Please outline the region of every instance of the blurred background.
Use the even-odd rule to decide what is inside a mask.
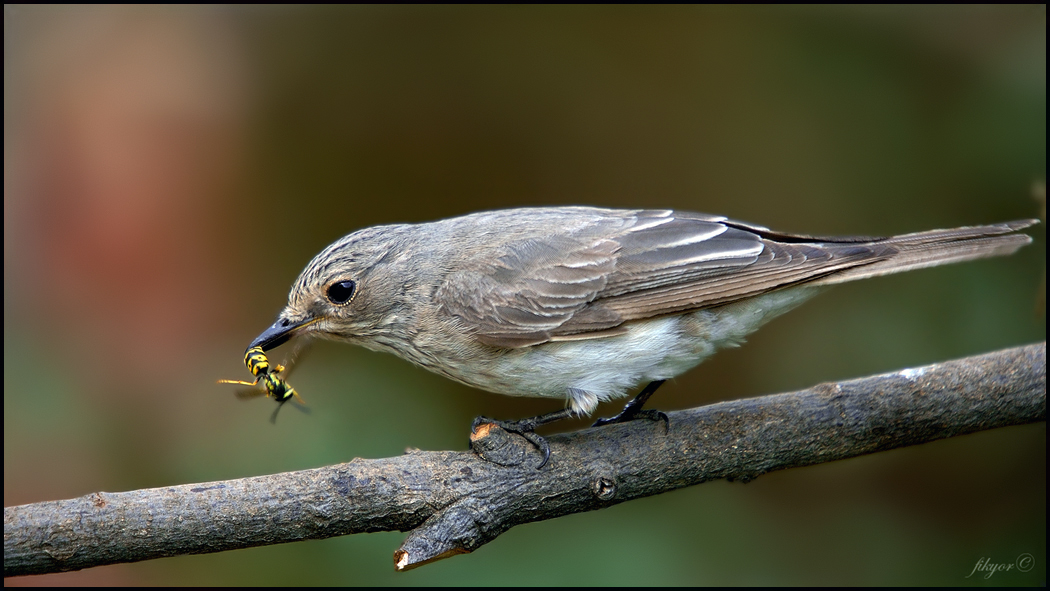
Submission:
[[[401,454],[408,447],[463,450],[473,416],[519,418],[560,408],[555,401],[513,399],[469,389],[384,354],[319,342],[299,363],[292,381],[314,411],[309,416],[286,409],[271,426],[272,400],[239,401],[217,378],[244,379],[243,348],[274,319],[300,269],[327,244],[357,228],[383,223],[425,221],[493,208],[560,204],[676,208],[720,214],[794,233],[882,235],[1036,216],[1043,207],[1032,197],[1046,167],[1046,27],[1043,7],[810,8],[597,6],[575,7],[4,7],[4,506],[115,491],[235,478]],[[1045,427],[1044,423],[997,430],[759,478],[750,484],[715,482],[598,511],[515,528],[477,551],[398,575],[391,560],[404,533],[378,533],[9,580],[7,584],[205,585],[522,584],[612,585],[811,584],[1038,584],[1045,581],[1046,532]],[[652,404],[666,410],[785,391],[1045,340],[1045,225],[1029,230],[1036,242],[1017,255],[838,286],[661,389]],[[1037,557],[1033,571],[965,579],[980,558],[1008,564],[1023,552]]]

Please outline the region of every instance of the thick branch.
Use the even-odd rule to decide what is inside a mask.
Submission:
[[[552,451],[550,463],[538,471],[539,453],[521,438],[486,424],[473,437],[474,452],[412,452],[400,457],[352,462],[318,469],[227,481],[116,493],[95,493],[81,498],[5,508],[4,576],[39,574],[178,555],[211,552],[354,533],[393,530],[412,531],[394,557],[398,570],[478,548],[514,525],[582,512],[715,479],[749,480],[770,471],[831,461],[992,428],[1045,420],[1045,343],[840,383],[824,384],[799,392],[726,402],[670,414],[670,428],[666,433],[662,423],[642,420],[548,437]]]

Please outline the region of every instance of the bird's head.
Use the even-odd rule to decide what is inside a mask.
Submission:
[[[330,245],[310,262],[290,289],[287,306],[280,312],[275,322],[248,345],[268,351],[295,337],[312,336],[365,344],[382,328],[398,317],[400,296],[411,279],[410,273],[405,273],[405,261],[413,252],[412,245],[407,243],[403,226],[383,226],[365,229],[351,234]]]

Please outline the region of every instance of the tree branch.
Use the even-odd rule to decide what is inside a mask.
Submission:
[[[491,425],[482,425],[472,439],[473,452],[409,452],[401,457],[365,460],[309,470],[219,482],[114,493],[99,492],[79,498],[5,508],[4,577],[76,570],[95,566],[377,531],[412,531],[393,557],[399,570],[476,549],[513,526],[599,508],[716,479],[748,481],[770,471],[816,464],[993,428],[1045,420],[1045,342],[913,369],[839,383],[824,384],[799,392],[732,401],[671,413],[668,432],[661,422],[643,420],[547,437],[553,452],[549,463],[538,471],[539,453],[521,438]]]

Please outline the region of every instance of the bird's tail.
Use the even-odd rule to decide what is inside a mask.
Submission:
[[[1015,232],[1040,222],[1036,218],[996,224],[919,232],[872,241],[872,245],[887,247],[886,256],[872,263],[850,268],[811,283],[811,285],[828,285],[922,268],[983,258],[1009,255],[1032,241],[1030,236]]]

